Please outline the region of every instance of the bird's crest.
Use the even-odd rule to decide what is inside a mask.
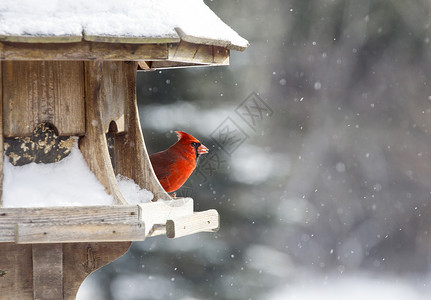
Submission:
[[[181,131],[175,131],[175,132],[177,135],[179,141],[182,140],[189,142],[193,142],[194,141],[200,143],[196,138],[189,134],[185,132]]]

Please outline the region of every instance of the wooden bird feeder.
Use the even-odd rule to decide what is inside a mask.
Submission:
[[[136,98],[136,73],[138,69],[147,70],[197,66],[229,65],[230,50],[244,50],[249,45],[218,18],[200,1],[139,1],[140,7],[128,7],[128,2],[120,9],[95,5],[94,11],[71,9],[72,5],[80,6],[79,1],[62,1],[66,11],[53,7],[43,9],[44,1],[35,1],[35,12],[30,8],[22,12],[19,3],[7,5],[0,12],[0,122],[0,147],[10,149],[13,140],[37,146],[19,146],[23,153],[12,152],[16,161],[25,160],[48,163],[62,159],[59,155],[52,157],[31,153],[30,149],[35,147],[46,155],[58,145],[46,141],[58,137],[63,146],[70,137],[79,137],[79,148],[89,168],[113,199],[112,205],[94,206],[16,207],[3,207],[0,199],[0,299],[74,299],[82,281],[92,272],[127,252],[132,241],[142,241],[147,237],[166,234],[170,239],[204,231],[216,231],[220,225],[217,210],[194,212],[192,198],[172,198],[163,190],[152,169],[139,122]],[[154,194],[153,202],[131,205],[120,191],[116,177],[118,173],[134,180],[136,184]],[[2,184],[5,155],[0,155],[0,192],[4,192]],[[111,145],[106,135],[110,135]]]

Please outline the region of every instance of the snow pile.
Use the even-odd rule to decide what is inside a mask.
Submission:
[[[13,166],[5,156],[4,165],[3,202],[3,207],[34,207],[57,206],[68,206],[113,205],[113,197],[107,194],[103,186],[89,169],[75,141],[75,144],[70,154],[65,158],[57,163],[45,164],[39,164],[33,163],[22,166]]]
[[[128,203],[129,204],[137,204],[141,203],[150,202],[154,197],[153,193],[145,189],[141,189],[133,180],[129,178],[119,174],[116,178],[117,178],[118,185],[120,189],[121,193]]]
[[[129,0],[125,1],[109,0],[96,0],[92,1],[82,0],[15,0],[0,2],[0,35],[11,36],[46,36],[50,37],[61,36],[81,38],[83,33],[88,36],[147,38],[179,40],[181,38],[191,41],[196,38],[201,40],[201,43],[216,44],[232,45],[245,49],[249,43],[217,17],[201,0]]]
[[[84,159],[75,140],[75,144],[70,154],[65,158],[57,163],[45,164],[39,164],[33,163],[22,166],[13,166],[5,156],[4,165],[3,200],[3,207],[37,207],[60,206],[81,206],[104,205],[113,205],[113,197],[106,192],[103,185],[98,181],[95,175],[91,172]],[[129,204],[133,204],[151,201],[153,197],[152,193],[144,189],[140,189],[131,179],[121,176],[119,183],[120,190],[126,200]]]

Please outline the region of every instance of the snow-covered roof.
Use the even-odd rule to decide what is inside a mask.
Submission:
[[[0,1],[0,41],[49,43],[86,41],[121,43],[175,43],[181,40],[192,43],[219,46],[241,51],[247,48],[249,44],[208,8],[202,0],[59,0],[15,0],[11,1]]]

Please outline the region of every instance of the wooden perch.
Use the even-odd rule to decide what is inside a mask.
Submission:
[[[172,218],[185,216],[193,214],[193,198],[182,198],[177,200],[165,201],[161,201],[153,203],[147,203],[139,204],[139,219],[145,223],[146,227],[146,236],[154,236],[164,234],[166,233],[166,223],[168,219]]]
[[[185,236],[200,232],[214,232],[218,231],[219,227],[219,215],[217,211],[213,209],[205,211],[193,213],[192,215],[184,216],[167,220],[166,225],[166,234],[168,238],[176,238]]]
[[[141,241],[150,236],[165,234],[169,237],[180,237],[198,232],[217,231],[219,226],[219,216],[216,210],[209,210],[197,213],[193,213],[193,198],[179,198],[174,200],[144,203],[137,205],[111,206],[67,207],[29,208],[0,208],[0,243],[8,243],[12,242],[22,244],[86,242],[108,242],[131,241]]]

